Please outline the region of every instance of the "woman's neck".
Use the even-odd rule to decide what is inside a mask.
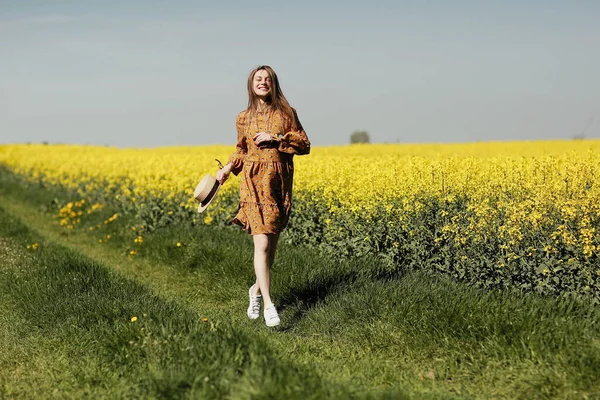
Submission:
[[[263,98],[258,98],[257,109],[257,111],[261,111],[265,109],[271,105]]]

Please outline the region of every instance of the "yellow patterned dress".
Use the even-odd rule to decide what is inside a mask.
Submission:
[[[236,175],[241,173],[239,210],[232,222],[239,225],[251,235],[262,234],[275,234],[281,232],[287,225],[291,211],[293,178],[293,156],[310,153],[310,142],[294,110],[295,122],[278,111],[257,111],[252,118],[247,110],[237,115],[236,125],[238,137],[236,151],[228,160],[232,165],[232,172]],[[259,132],[269,133],[273,139],[271,143],[257,147],[252,137]]]

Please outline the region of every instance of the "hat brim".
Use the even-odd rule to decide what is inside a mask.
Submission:
[[[198,207],[198,213],[202,213],[212,202],[217,196],[218,193],[221,186],[221,185],[217,180],[217,185],[216,189],[213,194],[206,203],[200,203]]]

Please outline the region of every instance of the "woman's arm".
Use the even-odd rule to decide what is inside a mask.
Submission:
[[[237,176],[243,168],[244,163],[247,156],[247,145],[246,138],[244,134],[245,129],[241,112],[236,119],[237,138],[236,150],[230,157],[227,164],[217,172],[216,179],[222,184],[227,180],[230,173],[233,172]]]
[[[231,155],[227,165],[230,165],[229,171],[235,173],[233,174],[237,176],[241,171],[246,158],[248,149],[245,134],[245,127],[243,113],[240,113],[236,120],[236,125],[238,140],[237,138],[236,152]]]
[[[290,154],[304,155],[310,153],[310,142],[300,122],[295,110],[293,110],[295,123],[295,128],[288,131],[280,137],[272,136],[273,140],[279,142],[278,150],[285,153]]]

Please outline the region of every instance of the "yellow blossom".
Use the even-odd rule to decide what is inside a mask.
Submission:
[[[427,209],[423,199],[433,200],[437,207],[431,216],[437,226],[436,243],[448,243],[452,246],[477,248],[493,237],[498,239],[502,256],[507,257],[522,245],[519,255],[534,257],[544,254],[548,257],[575,256],[576,262],[599,255],[600,249],[597,222],[600,212],[600,182],[595,178],[600,164],[600,140],[466,143],[444,145],[374,144],[367,147],[340,146],[314,147],[309,157],[295,157],[294,205],[300,208],[317,196],[326,209],[322,219],[317,219],[333,234],[345,235],[348,230],[336,223],[344,213],[375,225],[380,211],[394,216],[381,222],[390,232],[401,230],[408,241],[418,234],[409,222],[410,218]],[[154,199],[160,199],[160,206],[173,215],[193,210],[196,206],[192,191],[199,176],[214,169],[214,160],[231,154],[232,146],[219,146],[143,149],[119,149],[96,146],[1,145],[0,164],[33,182],[59,186],[79,194],[80,199],[63,205],[55,218],[61,226],[73,230],[84,213],[104,208],[102,204],[86,202],[83,198],[94,199],[103,193],[110,193],[123,204],[144,212],[155,206]],[[231,211],[224,202],[215,204],[207,211],[213,213],[187,215],[190,219],[210,225]],[[221,188],[220,199],[237,190],[240,177],[233,177]],[[98,225],[97,230],[118,218],[117,213]],[[392,240],[388,245],[393,248],[400,245]],[[144,229],[133,226],[131,231],[140,232]],[[527,248],[535,241],[536,249]],[[198,174],[181,173],[196,170]],[[372,232],[357,235],[362,238]]]

